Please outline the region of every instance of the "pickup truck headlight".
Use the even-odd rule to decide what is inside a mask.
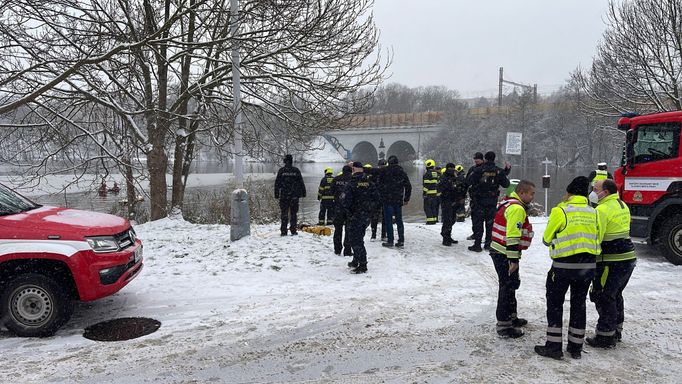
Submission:
[[[85,239],[94,251],[99,253],[110,252],[114,252],[119,250],[119,244],[113,236],[103,236],[99,237],[90,237]]]

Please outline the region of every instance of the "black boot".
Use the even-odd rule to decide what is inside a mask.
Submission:
[[[616,346],[616,339],[612,336],[597,335],[594,337],[588,337],[584,340],[592,347],[597,348],[610,349]]]
[[[355,261],[350,261],[352,262],[347,263],[347,266],[350,268],[356,268],[360,265]]]
[[[366,264],[363,264],[359,265],[350,272],[354,274],[359,274],[366,273],[367,271],[367,269]]]
[[[450,237],[449,240],[451,244],[458,244],[458,241],[453,239],[454,238]]]
[[[399,241],[395,243],[395,247],[404,247],[404,241],[399,240]]]
[[[528,322],[526,319],[522,318],[516,318],[512,319],[512,325],[515,327],[520,327],[525,326],[529,323]]]
[[[481,247],[480,243],[476,243],[471,246],[468,247],[468,250],[475,252],[482,252],[483,250]]]
[[[449,238],[443,238],[442,245],[447,246],[451,246],[452,244],[452,243]]]
[[[615,338],[616,342],[621,342],[622,340],[622,331],[618,330],[616,330],[614,336],[614,340]]]
[[[541,356],[548,357],[559,360],[563,359],[563,353],[561,349],[561,345],[558,343],[558,349],[555,347],[549,347],[545,345],[536,345],[534,348],[535,352]]]
[[[387,247],[393,247],[394,245],[394,243],[392,242],[386,242],[382,243],[382,246]]]
[[[518,338],[524,335],[523,331],[517,328],[508,328],[500,330],[497,331],[498,335],[503,337],[506,338]]]
[[[569,342],[567,346],[567,351],[573,359],[581,359],[582,345],[580,344],[573,343]]]

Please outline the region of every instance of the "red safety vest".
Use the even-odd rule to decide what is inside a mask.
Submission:
[[[492,239],[501,245],[506,247],[506,229],[507,221],[505,217],[505,212],[508,207],[513,204],[518,204],[525,208],[522,202],[516,199],[510,198],[505,198],[498,206],[497,212],[494,221],[492,232]],[[529,221],[527,215],[521,229],[522,234],[520,239],[519,246],[520,250],[528,249],[534,235],[532,226]]]

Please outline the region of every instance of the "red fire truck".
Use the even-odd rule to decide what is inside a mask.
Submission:
[[[630,208],[632,217],[631,226],[631,236],[635,239],[643,240],[652,245],[657,245],[665,257],[671,262],[677,265],[682,264],[682,156],[680,152],[682,117],[682,110],[644,115],[628,114],[619,119],[618,128],[626,132],[625,150],[621,167],[615,171],[614,178],[619,188],[621,198]]]

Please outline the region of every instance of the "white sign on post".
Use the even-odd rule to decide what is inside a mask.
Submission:
[[[518,132],[507,132],[505,154],[510,155],[522,155],[522,133]]]

